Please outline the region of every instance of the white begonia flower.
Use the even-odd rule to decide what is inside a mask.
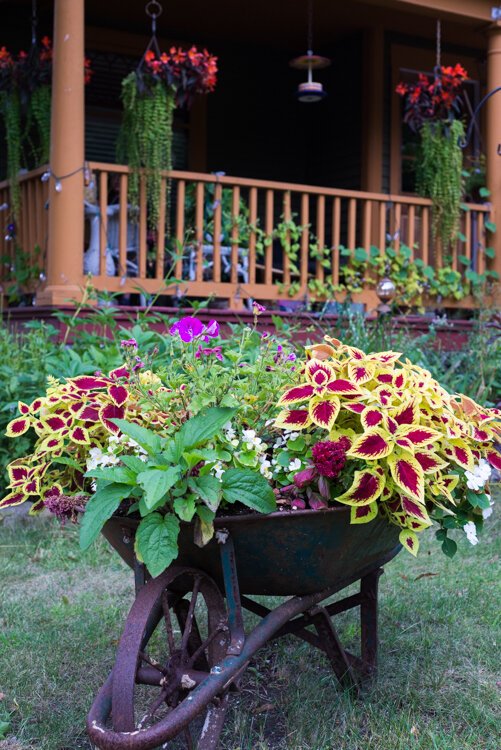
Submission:
[[[295,471],[301,468],[302,467],[302,463],[300,459],[299,458],[295,458],[290,462],[288,467],[288,471]]]
[[[463,526],[464,531],[470,544],[474,545],[478,544],[478,540],[477,536],[476,527],[474,523],[470,521]]]
[[[491,469],[490,464],[486,460],[482,458],[479,463],[478,466],[474,467],[473,472],[465,471],[465,476],[467,480],[467,486],[469,489],[477,491],[483,488],[491,475]]]
[[[294,441],[295,440],[299,437],[300,433],[298,432],[292,432],[288,434],[286,438],[287,442],[290,440],[290,441]]]
[[[246,446],[247,450],[257,450],[258,452],[262,450],[262,439],[257,436],[254,430],[247,429],[242,431],[242,439]]]
[[[97,488],[97,484],[96,480],[93,480],[91,483],[91,488],[93,492],[96,492]]]
[[[491,507],[482,510],[482,516],[484,520],[488,518],[492,515],[494,502],[492,501],[491,496],[490,494],[486,493],[486,496],[489,502],[490,506]]]
[[[89,452],[89,456],[86,464],[87,471],[92,470],[100,466],[102,462],[104,456],[103,451],[99,448],[91,448]]]
[[[222,479],[224,472],[224,468],[222,463],[218,461],[219,462],[216,462],[212,468],[211,473],[220,481],[222,481]]]

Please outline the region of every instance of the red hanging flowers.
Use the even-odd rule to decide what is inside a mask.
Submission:
[[[171,47],[168,53],[163,51],[159,56],[151,49],[147,50],[144,57],[144,65],[139,73],[141,79],[140,84],[149,89],[152,82],[161,81],[174,89],[177,106],[190,105],[196,94],[207,94],[214,90],[217,80],[217,58],[209,53],[206,49],[199,51],[195,45],[185,51],[180,47]]]
[[[460,96],[463,83],[469,77],[467,72],[459,63],[454,66],[442,66],[435,69],[433,77],[420,72],[417,83],[410,83],[400,82],[395,89],[396,93],[404,98],[404,121],[416,132],[420,130],[424,122],[436,120],[453,120],[460,112],[462,101]]]

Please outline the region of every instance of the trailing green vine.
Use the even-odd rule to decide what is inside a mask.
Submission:
[[[132,170],[129,180],[129,201],[133,207],[139,205],[140,170],[144,169],[146,181],[146,193],[149,225],[155,227],[158,220],[160,205],[162,171],[172,169],[173,116],[175,107],[175,99],[173,90],[167,88],[160,81],[154,81],[148,91],[141,93],[138,88],[136,72],[132,72],[122,81],[122,98],[124,110],[123,120],[118,139],[117,154],[119,160],[128,164]]]
[[[17,89],[9,91],[0,91],[0,110],[5,126],[5,133],[7,152],[7,178],[10,182],[10,198],[12,214],[15,219],[18,217],[20,208],[20,197],[19,174],[22,163],[22,134],[20,98]]]
[[[36,126],[38,137],[38,146],[36,156],[36,161],[39,165],[48,163],[50,154],[51,107],[51,86],[47,84],[34,89],[29,102],[29,121],[34,120]]]
[[[460,208],[463,192],[463,154],[458,142],[464,135],[464,125],[459,119],[451,122],[425,122],[421,130],[420,157],[417,162],[416,176],[418,193],[432,200],[432,224],[433,236],[440,239],[443,248],[447,248],[457,235],[459,226]]]

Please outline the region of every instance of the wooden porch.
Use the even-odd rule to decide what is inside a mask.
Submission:
[[[196,298],[216,297],[227,301],[228,307],[239,310],[249,300],[343,301],[346,296],[346,270],[362,250],[391,248],[397,252],[404,245],[411,250],[410,264],[417,259],[438,271],[441,260],[431,236],[431,202],[423,198],[329,188],[199,173],[176,171],[162,174],[160,215],[156,227],[148,226],[145,179],[142,180],[139,206],[135,210],[128,202],[128,166],[90,162],[87,166],[91,182],[80,210],[86,221],[84,249],[72,276],[83,287],[86,281],[84,270],[91,271],[94,289],[123,295],[138,294]],[[47,169],[40,168],[20,178],[22,212],[16,240],[21,247],[40,248],[42,258],[47,255],[49,186],[41,179]],[[486,222],[494,219],[491,206],[471,203],[463,213],[460,236],[452,253],[452,268],[465,274],[468,268],[480,274],[485,272]],[[379,303],[374,288],[378,278],[368,270],[363,290],[350,296],[371,310]],[[433,302],[436,306],[475,306],[472,297],[458,302],[452,298]],[[0,237],[0,255],[7,260],[14,250],[14,242]],[[0,204],[8,203],[8,183],[0,183]]]

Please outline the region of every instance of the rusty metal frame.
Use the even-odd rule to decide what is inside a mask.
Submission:
[[[377,603],[378,581],[383,569],[369,566],[354,576],[313,594],[291,597],[272,610],[245,596],[240,596],[236,557],[231,535],[225,533],[220,546],[221,565],[226,598],[227,636],[225,656],[209,671],[197,669],[198,664],[187,665],[187,673],[195,685],[187,697],[166,716],[148,728],[135,727],[130,712],[134,680],[129,676],[138,674],[143,683],[156,685],[160,683],[154,667],[143,666],[138,673],[135,652],[158,615],[159,597],[167,597],[169,605],[179,608],[183,595],[172,589],[178,579],[188,576],[206,579],[215,605],[221,595],[217,586],[204,572],[191,568],[172,566],[158,577],[145,582],[145,571],[137,566],[136,573],[137,597],[129,615],[113,672],[97,695],[87,720],[87,730],[93,743],[103,750],[152,750],[186,731],[189,723],[205,709],[207,718],[197,750],[215,750],[223,724],[228,700],[228,690],[236,683],[258,649],[270,641],[289,634],[299,637],[325,653],[341,685],[358,693],[363,679],[375,676],[377,661]],[[331,619],[335,614],[360,606],[361,628],[361,657],[356,657],[343,648]],[[360,579],[360,591],[323,607],[322,602]],[[243,619],[243,607],[262,618],[258,625],[246,634]],[[193,613],[193,606],[185,604],[180,616],[189,618]],[[109,717],[113,717],[113,731],[107,728]],[[125,695],[125,701],[116,697]],[[308,630],[311,625],[317,631]]]

